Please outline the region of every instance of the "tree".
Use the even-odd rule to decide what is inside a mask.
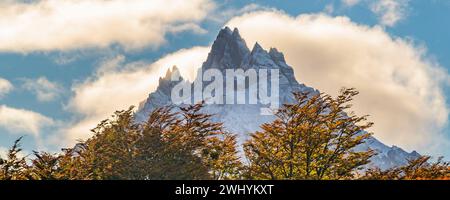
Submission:
[[[80,167],[89,170],[79,173],[81,179],[138,179],[139,174],[134,172],[135,169],[134,164],[137,152],[135,144],[140,136],[139,126],[134,123],[133,112],[131,107],[130,109],[123,111],[116,111],[111,120],[104,120],[93,130],[94,136],[84,142],[83,149],[74,159],[74,161],[79,163]]]
[[[418,158],[408,161],[408,165],[390,169],[384,171],[378,168],[368,169],[365,174],[361,179],[372,180],[450,180],[450,162],[443,162],[443,157],[438,158],[438,160],[432,163],[429,162],[431,157],[429,156],[422,156]]]
[[[168,144],[164,156],[169,157],[165,165],[177,170],[170,171],[173,173],[176,172],[175,178],[178,179],[186,177],[188,179],[229,179],[234,178],[238,175],[241,164],[239,157],[237,156],[236,143],[236,137],[224,131],[223,124],[211,121],[213,115],[201,113],[201,109],[203,108],[204,104],[196,104],[185,107],[181,107],[179,112],[174,116],[181,116],[181,118],[176,119],[174,123],[168,123],[166,130],[162,135],[166,144]]]
[[[210,179],[209,173],[200,153],[205,147],[205,141],[207,137],[217,135],[216,131],[221,128],[219,124],[211,123],[208,115],[199,114],[202,105],[196,105],[184,108],[180,108],[180,112],[172,112],[173,108],[170,107],[158,109],[151,113],[145,127],[149,140],[154,140],[157,142],[148,142],[142,143],[143,145],[152,144],[158,144],[151,149],[155,154],[150,161],[155,166],[153,176],[148,178],[153,179]]]
[[[29,168],[28,172],[33,180],[58,180],[59,178],[59,173],[60,169],[58,165],[59,160],[59,156],[45,152],[35,152],[37,151],[33,152],[35,159],[32,160],[32,165],[27,168]]]
[[[363,142],[372,135],[364,131],[373,125],[366,121],[366,116],[359,117],[346,111],[351,107],[350,101],[359,93],[353,89],[343,89],[337,98],[333,98],[329,95],[309,93],[294,93],[296,102],[289,104],[285,104],[276,114],[277,120],[261,125],[262,130],[252,134],[250,140],[245,143],[244,150],[249,162],[246,177],[254,179],[344,179],[353,177],[355,170],[368,163],[370,157],[374,154],[372,150],[357,152],[353,148]]]
[[[94,136],[83,143],[83,148],[74,156],[67,154],[60,165],[69,176],[64,178],[85,179],[219,179],[229,178],[238,174],[235,170],[241,165],[240,160],[236,155],[235,138],[224,131],[221,123],[216,123],[211,120],[212,115],[201,113],[202,103],[179,108],[179,112],[174,112],[172,107],[165,107],[154,110],[144,124],[138,124],[134,122],[133,108],[123,111],[116,112],[111,120],[104,120],[93,130]],[[69,148],[68,152],[74,151]]]
[[[61,154],[52,154],[45,152],[34,152],[34,157],[28,166],[25,157],[20,158],[18,154],[21,152],[20,145],[21,138],[16,141],[10,151],[6,160],[0,159],[0,180],[20,180],[24,179],[43,180],[61,179],[68,180],[132,179],[228,179],[237,178],[242,165],[237,154],[235,136],[224,131],[222,123],[212,122],[212,115],[200,113],[204,104],[196,104],[191,106],[176,108],[180,111],[174,112],[174,107],[164,107],[154,110],[146,122],[141,124],[135,122],[133,108],[115,112],[111,119],[104,120],[92,131],[94,135],[86,141],[82,141],[73,148],[64,149]]]
[[[367,170],[363,176],[359,176],[357,172],[367,163],[374,152],[370,149],[366,151],[354,151],[355,147],[365,141],[371,134],[365,131],[373,125],[364,116],[360,117],[348,111],[351,107],[350,101],[359,93],[353,89],[344,89],[336,99],[321,93],[295,93],[295,102],[284,105],[276,114],[276,120],[262,125],[261,130],[251,134],[251,138],[244,144],[244,152],[248,161],[243,166],[236,147],[236,135],[224,131],[223,124],[212,120],[213,115],[201,113],[204,104],[199,104],[182,107],[162,107],[151,112],[148,119],[143,123],[135,123],[133,108],[115,112],[112,118],[102,121],[93,131],[93,136],[71,148],[63,149],[61,153],[33,152],[33,158],[27,162],[27,156],[21,156],[20,138],[14,142],[5,159],[0,158],[0,180],[73,180],[136,179],[140,180],[157,179],[213,179],[217,180],[230,179],[353,179],[399,180],[450,179],[450,163],[440,158],[432,164],[428,155],[409,161],[408,165],[383,171],[376,168]]]
[[[25,157],[20,157],[20,155],[19,154],[23,151],[20,147],[20,141],[22,140],[22,136],[20,138],[16,140],[11,148],[8,152],[7,154],[7,158],[5,159],[0,158],[0,180],[26,180],[31,179],[27,171],[28,167],[26,162]]]
[[[241,173],[243,166],[238,155],[238,152],[236,148],[236,135],[226,133],[221,140],[216,137],[209,138],[207,144],[207,148],[205,148],[203,154],[207,160],[205,162],[210,171],[213,180],[234,179],[240,179],[242,175]]]

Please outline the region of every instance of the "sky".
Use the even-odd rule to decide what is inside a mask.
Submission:
[[[257,40],[264,48],[276,47],[285,54],[288,64],[293,67],[298,81],[335,96],[341,87],[355,87],[361,93],[354,101],[354,112],[361,115],[368,114],[375,125],[370,131],[385,144],[399,146],[408,151],[416,150],[423,154],[450,157],[450,128],[448,124],[449,85],[450,45],[450,2],[446,0],[264,0],[227,0],[223,1],[205,0],[76,0],[2,0],[0,4],[0,151],[5,151],[19,136],[24,136],[23,147],[28,153],[34,150],[57,151],[90,136],[90,131],[97,123],[113,114],[115,110],[125,109],[142,101],[157,87],[158,78],[171,66],[176,65],[180,68],[182,75],[192,80],[196,70],[206,58],[209,49],[219,30],[225,26],[237,27],[250,49]]]

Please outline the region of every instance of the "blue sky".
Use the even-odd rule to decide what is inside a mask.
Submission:
[[[0,31],[0,44],[0,79],[9,83],[9,87],[0,85],[0,106],[3,106],[3,116],[8,115],[10,119],[0,119],[0,148],[8,148],[17,137],[25,135],[24,146],[28,152],[36,149],[53,151],[71,143],[63,142],[66,132],[81,121],[99,113],[83,110],[93,108],[78,104],[83,103],[96,105],[96,100],[82,102],[80,94],[90,88],[85,85],[94,85],[105,76],[100,69],[107,69],[108,63],[113,64],[117,73],[150,65],[165,56],[183,49],[202,47],[204,52],[214,39],[218,31],[226,24],[239,24],[238,16],[259,12],[271,12],[294,18],[300,15],[326,15],[328,22],[338,16],[344,16],[362,31],[376,27],[389,36],[393,46],[397,39],[409,42],[400,47],[425,52],[419,55],[417,67],[425,63],[437,68],[439,72],[433,73],[424,72],[426,78],[432,80],[438,76],[442,81],[429,83],[425,89],[436,89],[437,93],[422,96],[427,103],[429,99],[442,97],[445,104],[436,107],[429,115],[443,115],[439,118],[425,118],[432,124],[425,124],[417,135],[401,135],[405,142],[397,137],[379,136],[388,144],[404,147],[408,150],[417,149],[433,155],[441,155],[450,156],[449,144],[450,130],[447,124],[446,111],[449,93],[447,71],[450,66],[450,21],[450,2],[445,0],[358,0],[320,0],[316,1],[304,0],[293,1],[283,0],[232,0],[222,1],[196,0],[190,5],[182,5],[177,8],[169,8],[155,0],[150,8],[168,18],[160,21],[157,16],[147,16],[145,10],[139,10],[140,5],[146,5],[142,0],[126,1],[129,9],[137,9],[137,14],[129,16],[158,21],[142,25],[143,27],[128,26],[132,21],[121,23],[115,18],[111,19],[114,23],[109,25],[107,17],[102,21],[93,15],[87,15],[82,19],[73,19],[72,12],[56,12],[52,15],[42,14],[36,5],[41,4],[57,11],[65,11],[75,5],[63,5],[51,0],[37,0],[32,3],[11,0],[0,4],[0,13],[0,30],[11,30],[12,35],[7,31]],[[431,136],[444,143],[428,151],[428,146],[436,140],[431,140],[425,145],[418,145],[407,137],[423,139]],[[19,19],[20,14],[10,10],[15,6],[21,6],[28,12],[37,16],[27,23]],[[93,0],[92,8],[101,7],[127,17],[127,11],[113,6],[103,6],[97,0]],[[66,17],[72,24],[51,19],[55,17]],[[99,27],[99,32],[91,32],[85,26]],[[312,86],[326,91],[325,83]],[[243,35],[254,35],[250,30],[243,30]],[[75,33],[86,34],[70,37],[71,29]],[[263,44],[277,44],[276,41],[263,41]],[[409,123],[414,124],[419,117],[409,119]],[[10,23],[24,23],[9,26],[6,20]],[[144,96],[153,90],[142,91]],[[34,123],[26,123],[22,120],[36,121]],[[181,16],[175,16],[175,12],[182,12]],[[305,82],[315,84],[307,78]],[[390,115],[379,115],[378,119]],[[120,6],[121,0],[114,0]],[[134,105],[140,102],[126,102]],[[288,57],[294,57],[293,53],[289,53]],[[358,84],[349,86],[359,88]],[[103,29],[112,29],[102,33]],[[407,111],[403,116],[410,116]],[[403,126],[408,126],[407,119]],[[427,108],[416,106],[417,109]],[[380,124],[386,123],[381,119]],[[102,114],[108,111],[101,110]]]

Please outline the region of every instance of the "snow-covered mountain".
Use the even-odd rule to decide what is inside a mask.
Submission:
[[[197,75],[202,75],[202,72],[209,69],[217,69],[225,73],[225,69],[232,69],[241,68],[245,70],[252,69],[279,69],[279,97],[280,103],[292,102],[293,98],[292,92],[296,91],[302,91],[319,92],[313,88],[301,84],[295,79],[293,69],[286,62],[283,54],[273,47],[268,51],[264,50],[257,42],[251,50],[246,46],[245,42],[241,37],[237,28],[232,31],[227,27],[221,30],[214,42],[206,61],[203,64]],[[261,124],[274,120],[274,115],[261,115],[260,109],[268,106],[259,104],[208,104],[203,111],[209,113],[214,114],[214,120],[220,121],[224,123],[225,128],[231,132],[238,134],[239,144],[241,144],[247,139],[250,133],[260,129]],[[385,145],[372,136],[366,143],[357,147],[357,149],[362,150],[369,148],[376,150],[378,154],[372,158],[372,165],[385,169],[406,164],[407,160],[418,157],[418,153],[414,151],[409,153],[395,146],[389,147]],[[188,82],[184,80],[175,82],[170,80],[174,73],[179,74],[179,70],[175,67],[168,71],[164,78],[160,78],[158,87],[156,91],[150,94],[146,101],[142,102],[136,114],[137,121],[144,121],[150,112],[156,108],[171,104],[171,92],[174,86],[181,81]]]

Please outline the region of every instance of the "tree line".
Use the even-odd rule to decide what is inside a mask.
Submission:
[[[168,180],[172,179],[183,180],[199,179],[228,180],[240,179],[261,180],[320,180],[363,179],[386,180],[450,179],[450,165],[441,158],[432,163],[428,155],[409,161],[408,165],[386,170],[375,168],[365,169],[371,158],[377,153],[373,150],[355,151],[355,147],[365,142],[372,134],[365,131],[374,124],[367,121],[367,116],[358,116],[349,111],[353,98],[359,93],[354,89],[343,89],[335,99],[328,94],[294,93],[295,103],[284,104],[276,113],[276,120],[261,125],[261,130],[251,134],[250,138],[243,145],[243,154],[238,151],[236,135],[226,131],[222,123],[212,121],[213,115],[202,113],[203,104],[199,104],[182,107],[163,107],[152,111],[144,123],[135,123],[133,108],[115,112],[112,118],[102,121],[92,130],[93,136],[71,148],[63,149],[60,153],[34,152],[30,158],[21,156],[20,138],[16,140],[4,159],[0,157],[0,180]]]

